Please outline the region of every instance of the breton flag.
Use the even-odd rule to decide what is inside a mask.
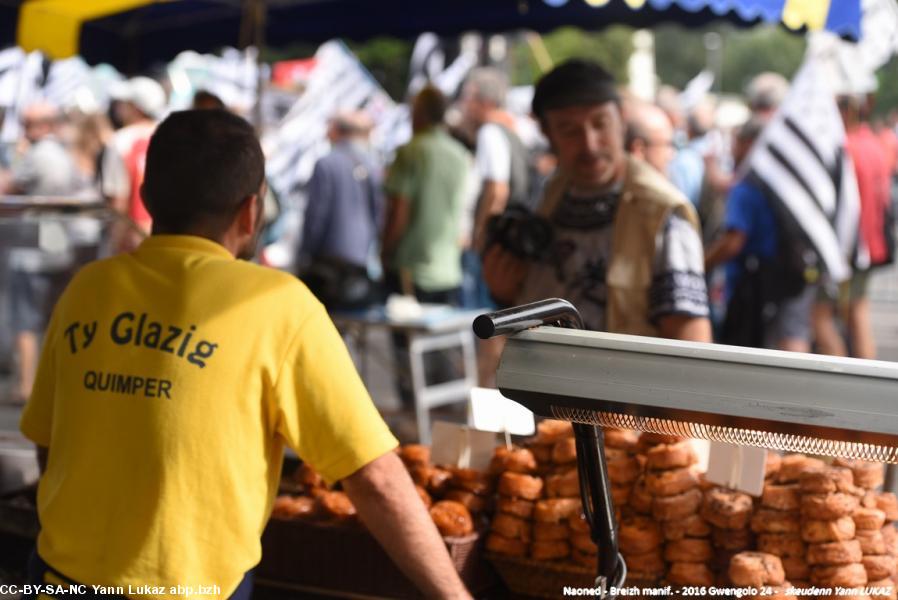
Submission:
[[[808,53],[823,63],[829,70],[827,75],[836,93],[855,94],[873,92],[879,87],[875,73],[895,55],[898,54],[898,3],[894,0],[862,0],[861,39],[855,43],[847,42],[832,33],[823,31],[814,32],[809,35]]]
[[[329,146],[326,135],[329,118],[341,110],[365,110],[375,122],[379,122],[382,116],[396,105],[343,42],[331,41],[322,45],[315,54],[316,64],[303,94],[264,142],[268,150],[267,171],[270,184],[282,199],[288,199],[301,192],[312,173],[316,161],[328,152]]]
[[[0,111],[4,116],[0,125],[0,143],[13,144],[23,135],[20,122],[21,114],[28,105],[39,100],[45,100],[63,108],[75,107],[87,112],[104,108],[94,87],[100,87],[99,83],[92,87],[93,70],[79,57],[55,61],[51,61],[38,52],[27,53],[16,47],[0,51]]]
[[[468,74],[478,63],[478,55],[475,45],[463,38],[461,44],[460,52],[450,64],[446,65],[446,56],[439,37],[433,33],[427,32],[420,35],[416,41],[410,61],[409,78],[410,78],[406,97],[410,98],[419,92],[428,82],[436,87],[446,96],[450,98],[454,98]]]
[[[329,120],[336,112],[343,110],[364,110],[377,125],[389,120],[397,108],[395,103],[349,49],[346,45],[338,41],[330,41],[319,47],[315,55],[315,67],[308,79],[304,92],[279,123],[262,142],[267,154],[266,169],[268,182],[279,198],[283,212],[281,220],[283,233],[279,241],[265,248],[265,258],[271,265],[279,268],[290,269],[300,242],[299,238],[305,206],[305,187],[312,173],[317,160],[326,154],[330,147],[326,134]],[[379,132],[377,127],[372,134],[372,147],[378,147]]]
[[[819,264],[833,282],[843,282],[851,276],[851,267],[857,244],[859,211],[859,198],[853,165],[844,149],[845,131],[833,94],[818,62],[810,58],[799,70],[788,93],[779,110],[765,127],[755,144],[748,160],[748,170],[766,189],[786,236],[797,236],[818,254]]]

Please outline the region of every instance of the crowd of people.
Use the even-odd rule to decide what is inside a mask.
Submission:
[[[628,97],[601,64],[570,59],[545,74],[534,87],[532,113],[547,145],[528,152],[517,120],[504,109],[506,83],[500,72],[473,71],[454,106],[433,87],[424,87],[412,100],[413,137],[386,166],[378,164],[365,142],[372,123],[361,113],[336,114],[330,124],[331,152],[320,160],[309,182],[305,224],[297,277],[245,261],[257,254],[266,192],[264,153],[250,124],[222,109],[171,113],[151,134],[153,111],[139,92],[123,106],[130,120],[108,138],[88,145],[66,141],[58,111],[39,105],[26,113],[28,147],[12,168],[7,190],[62,195],[79,169],[75,148],[116,152],[123,165],[110,204],[151,234],[133,250],[130,235],[117,236],[112,258],[90,264],[75,275],[55,307],[34,384],[20,423],[22,432],[37,445],[42,474],[37,498],[41,529],[29,569],[29,583],[179,584],[216,582],[220,595],[241,600],[251,596],[252,570],[262,555],[259,537],[269,516],[287,444],[329,483],[340,482],[367,529],[427,598],[469,598],[442,541],[396,452],[397,441],[374,406],[325,307],[333,310],[379,302],[374,265],[380,263],[387,290],[452,305],[480,298],[500,307],[555,296],[572,301],[589,329],[706,342],[733,337],[733,310],[721,318],[712,309],[708,272],[724,265],[728,308],[759,315],[763,329],[759,345],[797,350],[825,344],[816,327],[832,323],[836,299],[824,278],[800,271],[801,281],[776,281],[777,292],[753,295],[759,305],[737,305],[742,288],[763,289],[789,239],[765,190],[739,168],[787,86],[770,76],[748,94],[753,116],[737,130],[729,152],[700,106],[682,112],[671,102],[648,103]],[[870,125],[867,99],[840,98],[861,197],[860,231],[866,256],[845,288],[850,325],[861,322],[869,269],[891,259],[891,184],[895,171],[895,131]],[[38,310],[27,295],[40,293],[72,257],[42,248],[33,258],[23,255],[19,264],[19,311]],[[498,342],[481,352],[483,375],[494,373]],[[864,351],[850,326],[849,344],[830,351]]]
[[[417,300],[474,308],[500,307],[558,295],[574,302],[590,329],[690,337],[736,344],[872,358],[875,354],[867,292],[870,269],[893,260],[893,183],[898,165],[898,116],[872,121],[872,97],[840,96],[839,104],[847,134],[846,148],[856,169],[861,203],[860,235],[865,252],[850,283],[838,287],[818,274],[787,269],[791,232],[780,222],[775,204],[745,166],[753,144],[789,89],[787,80],[773,73],[760,73],[746,88],[747,121],[735,127],[719,125],[714,97],[689,101],[668,85],[661,87],[654,102],[634,98],[595,63],[574,60],[553,72],[561,95],[589,94],[570,89],[586,79],[604,82],[603,113],[574,115],[557,123],[541,108],[538,85],[531,115],[512,114],[506,107],[508,83],[504,73],[492,68],[474,69],[454,99],[429,86],[409,98],[413,137],[385,163],[368,141],[375,123],[362,110],[335,113],[327,124],[331,150],[317,162],[305,191],[304,217],[295,264],[296,273],[329,309],[341,310],[383,302],[387,294],[413,295]],[[36,363],[38,337],[61,286],[86,259],[135,249],[152,224],[140,194],[147,144],[167,105],[164,89],[152,79],[138,76],[118,91],[110,114],[64,114],[48,103],[35,103],[22,114],[24,136],[13,161],[0,170],[0,192],[99,199],[127,218],[101,231],[94,222],[68,227],[68,244],[57,244],[58,251],[19,247],[10,252],[12,321],[18,369],[16,396],[27,399]],[[492,386],[502,342],[487,341],[479,349],[479,381]],[[665,200],[650,210],[627,201],[654,190]],[[224,109],[216,96],[200,90],[195,97],[195,108]],[[404,343],[400,335],[393,341],[400,352]],[[695,329],[694,319],[709,323]]]
[[[144,167],[150,138],[169,105],[163,85],[148,77],[134,77],[116,89],[109,113],[64,112],[59,106],[40,100],[28,105],[21,114],[22,137],[5,162],[0,162],[0,194],[50,197],[85,203],[102,202],[124,218],[105,225],[94,217],[55,220],[43,218],[22,227],[34,229],[30,244],[8,248],[10,322],[2,324],[13,333],[16,371],[13,401],[22,402],[29,397],[37,365],[40,336],[44,331],[56,300],[75,271],[86,263],[102,256],[134,250],[150,231],[151,220],[141,197]],[[208,92],[199,91],[194,104],[201,108],[223,108],[221,101]]]
[[[552,114],[542,114],[539,92],[554,80],[548,76],[537,86],[532,116],[543,135],[543,144],[524,145],[528,117],[510,114],[504,107],[507,84],[502,73],[485,67],[472,72],[455,102],[427,87],[413,99],[414,138],[381,170],[366,163],[362,179],[357,159],[334,162],[351,148],[362,157],[366,127],[357,128],[350,142],[341,142],[317,167],[309,189],[305,240],[328,240],[327,248],[303,242],[303,263],[344,261],[366,272],[374,248],[379,248],[388,291],[416,296],[420,301],[449,303],[471,308],[506,306],[558,295],[574,302],[590,329],[719,341],[738,345],[875,358],[867,295],[871,269],[891,262],[894,253],[893,212],[898,116],[894,111],[888,120],[872,120],[872,96],[843,95],[837,98],[846,132],[846,148],[856,172],[861,206],[858,252],[851,281],[838,286],[818,270],[791,268],[798,235],[781,221],[780,208],[747,166],[752,147],[790,89],[787,80],[774,73],[759,73],[746,88],[746,121],[729,129],[718,125],[714,98],[705,98],[684,107],[677,91],[664,86],[654,103],[636,99],[620,89],[605,71],[590,62],[574,61],[554,70],[560,92],[577,100],[579,80],[604,81],[603,113],[574,113],[556,123]],[[480,382],[491,386],[502,343],[490,340],[480,347]],[[653,194],[665,199],[655,208],[640,207],[631,215],[628,198]],[[333,124],[362,119],[361,115],[336,115]],[[341,298],[326,298],[339,309]],[[386,183],[376,184],[383,171]]]

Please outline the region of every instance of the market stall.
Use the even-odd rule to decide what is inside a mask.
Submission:
[[[780,22],[795,31],[827,30],[854,41],[860,37],[860,2],[856,0],[833,2],[804,2],[793,0],[504,0],[483,3],[475,0],[436,0],[425,3],[396,0],[369,2],[365,0],[312,0],[233,2],[214,2],[207,0],[181,0],[173,3],[152,0],[90,0],[73,4],[64,0],[16,0],[0,4],[0,48],[17,44],[28,50],[41,50],[54,59],[80,54],[89,64],[108,62],[125,73],[139,72],[158,62],[171,61],[181,50],[212,51],[224,46],[264,45],[277,48],[298,42],[319,43],[340,36],[358,41],[378,36],[415,37],[426,30],[443,35],[456,35],[467,31],[502,32],[524,29],[545,32],[567,25],[596,30],[619,23],[645,28],[668,21],[696,27],[721,19],[742,26]]]
[[[765,468],[763,492],[757,497],[716,485],[704,476],[696,450],[684,435],[704,430],[653,427],[643,421],[595,422],[575,410],[561,411],[530,403],[536,414],[601,425],[627,425],[648,430],[608,429],[590,444],[576,439],[572,425],[555,419],[541,422],[536,436],[511,446],[498,442],[490,465],[476,470],[465,464],[432,464],[427,446],[406,446],[399,451],[467,584],[476,592],[503,589],[522,594],[555,598],[563,586],[592,587],[600,559],[622,583],[644,587],[733,585],[737,586],[862,585],[861,580],[892,586],[898,564],[897,501],[892,493],[881,492],[882,465],[841,459],[829,464],[811,456],[770,454]],[[857,3],[832,3],[831,12],[803,19],[783,9],[786,3],[796,11],[810,3],[744,2],[665,2],[658,0],[636,10],[618,1],[599,9],[582,2],[500,2],[467,10],[456,2],[418,3],[391,2],[378,8],[376,16],[347,2],[301,2],[290,8],[283,2],[270,9],[264,39],[270,44],[344,34],[354,38],[380,34],[408,35],[426,29],[450,34],[470,28],[493,31],[522,27],[544,30],[567,23],[596,28],[617,20],[644,27],[663,19],[702,23],[723,14],[743,23],[787,19],[790,26],[826,28],[856,37],[840,10]],[[415,592],[356,520],[353,507],[339,489],[328,488],[309,468],[295,464],[289,466],[263,542],[265,556],[257,572],[260,585],[295,592],[413,598]],[[92,62],[109,52],[131,71],[185,47],[208,48],[229,42],[245,15],[227,4],[216,4],[218,18],[204,2],[123,3],[120,11],[86,12],[70,20],[74,28],[58,38],[68,45],[43,46],[28,1],[0,7],[16,14],[3,23],[19,23],[18,40],[58,56],[80,51]],[[8,497],[4,515],[14,508],[21,526],[16,533],[28,537],[37,521],[28,493]],[[527,343],[546,348],[578,346],[550,339],[559,332],[543,330],[514,338],[510,356],[528,354]],[[559,395],[578,400],[571,405],[581,411],[614,399],[581,391],[601,389],[592,379]],[[514,385],[509,384],[514,362],[508,359],[499,375],[508,396],[525,398],[536,389],[521,387],[526,378],[514,371]],[[597,465],[605,483],[599,487],[576,467],[579,463]],[[895,432],[883,429],[875,439],[853,441],[887,446]],[[168,23],[193,23],[189,29],[164,36],[158,35]],[[779,434],[788,435],[812,413],[797,414]],[[606,546],[590,525],[604,519],[604,538],[617,538]],[[195,26],[201,22],[218,37],[197,38]],[[830,429],[858,431],[859,423],[830,425]],[[586,349],[569,368],[596,357]],[[731,425],[730,419],[756,417],[731,414],[715,425]],[[333,566],[352,564],[351,578]],[[634,370],[632,376],[650,384],[655,380]],[[753,5],[774,6],[767,10],[747,10]],[[337,17],[349,14],[359,18],[350,22]],[[612,500],[601,504],[596,490]],[[183,12],[196,7],[193,21]],[[602,451],[588,460],[583,452]],[[139,22],[145,26],[129,28],[122,25]],[[652,355],[669,357],[663,348]],[[678,407],[690,415],[698,409]],[[804,431],[809,440],[819,431]],[[139,33],[126,39],[117,33]],[[763,551],[764,557],[742,553]],[[608,373],[593,369],[595,378]],[[634,392],[622,385],[621,395]]]

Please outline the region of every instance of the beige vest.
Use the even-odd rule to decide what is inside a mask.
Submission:
[[[648,319],[649,291],[652,281],[652,266],[658,240],[671,212],[675,211],[690,222],[700,234],[700,226],[696,213],[687,199],[662,175],[643,161],[628,156],[625,179],[613,226],[611,258],[606,277],[608,300],[607,304],[606,323],[608,332],[658,337],[659,331]],[[537,212],[549,219],[568,188],[568,178],[559,172],[547,184],[545,194]]]

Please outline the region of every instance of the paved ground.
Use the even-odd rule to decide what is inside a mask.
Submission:
[[[898,264],[893,266],[878,273],[873,280],[871,286],[871,296],[873,311],[874,334],[877,341],[878,356],[881,360],[898,361]]]

